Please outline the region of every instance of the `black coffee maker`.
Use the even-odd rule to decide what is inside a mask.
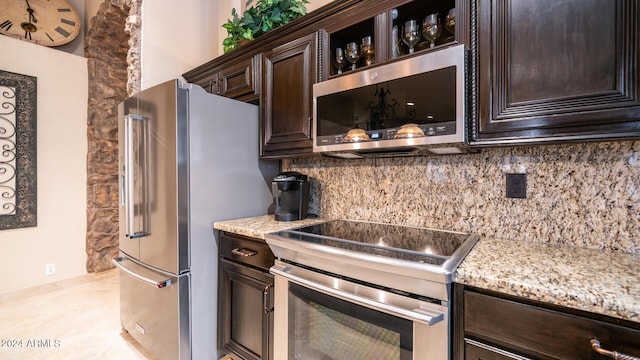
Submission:
[[[305,219],[307,216],[309,196],[309,183],[307,175],[296,172],[282,172],[275,177],[272,182],[272,189],[275,205],[275,221],[292,221]]]

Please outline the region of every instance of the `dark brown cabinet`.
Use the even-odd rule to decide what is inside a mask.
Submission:
[[[261,110],[262,114],[261,123],[261,156],[266,158],[275,157],[298,156],[312,153],[311,127],[312,113],[312,86],[317,80],[317,36],[315,32],[275,47],[262,54],[262,77]]]
[[[640,133],[640,75],[637,70],[640,64],[639,41],[640,9],[636,0],[479,0],[470,2],[477,5],[477,20],[474,68],[477,73],[477,113],[473,115],[472,139],[478,144],[524,143],[542,143],[550,141],[638,137]]]
[[[355,64],[357,71],[366,67],[393,61],[397,58],[412,56],[431,51],[436,51],[444,47],[456,44],[458,35],[465,33],[467,28],[464,21],[466,7],[461,4],[466,0],[443,0],[437,1],[423,0],[379,1],[354,6],[340,14],[335,16],[335,20],[322,27],[321,76],[321,81],[325,81],[331,77],[339,75],[334,59],[337,47],[346,52],[346,45],[352,42],[360,45],[363,38],[368,36],[372,37],[374,48],[373,64],[366,64],[364,53]],[[422,35],[415,45],[413,54],[409,54],[409,49],[401,39],[403,26],[408,20],[416,20],[421,30],[424,17],[431,14],[439,14],[440,31],[433,48],[429,48],[429,43]],[[447,30],[444,25],[450,10],[455,19],[455,30]],[[352,64],[346,62],[341,70],[342,75],[352,72]],[[461,6],[456,6],[457,1]]]
[[[524,360],[525,358],[503,351],[499,349],[495,348],[479,343],[475,343],[469,340],[465,343],[465,359],[490,360]]]
[[[268,360],[273,359],[273,276],[267,272],[275,260],[267,244],[262,240],[222,232],[219,242],[220,254],[219,262],[218,327],[218,346],[234,359],[243,360]]]
[[[458,297],[455,312],[458,320],[455,340],[458,359],[600,359],[607,359],[592,349],[591,339],[597,339],[604,349],[635,356],[640,356],[640,325],[609,317],[572,310],[485,291],[466,288],[462,291],[460,285],[455,292]]]
[[[185,74],[185,78],[190,82],[195,83],[201,86],[207,91],[211,93],[242,101],[251,102],[258,101],[260,78],[260,66],[259,57],[251,55],[238,58],[231,62],[221,64],[211,68],[197,69]]]

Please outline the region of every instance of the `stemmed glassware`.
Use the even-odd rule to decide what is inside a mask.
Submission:
[[[455,22],[456,24],[455,15],[455,8],[453,8],[448,11],[448,13],[445,18],[445,27],[447,31],[453,35],[455,35]]]
[[[374,63],[375,52],[374,47],[373,41],[371,36],[365,36],[362,40],[362,54],[364,57],[366,65],[370,65]]]
[[[351,42],[347,44],[346,49],[346,58],[349,63],[351,63],[351,70],[355,70],[356,68],[356,64],[359,60],[362,54],[361,52],[360,45],[355,42]]]
[[[342,74],[342,68],[346,65],[346,61],[343,49],[341,48],[336,48],[335,51],[335,55],[333,59],[334,66],[335,66],[337,70],[337,74]]]
[[[410,54],[414,52],[414,47],[419,41],[421,37],[420,34],[417,23],[417,20],[410,20],[405,22],[402,35],[402,39],[409,48],[409,52]]]
[[[392,53],[392,58],[395,58],[403,54],[401,42],[401,40],[398,33],[398,26],[394,25],[392,29],[391,45]]]
[[[422,33],[426,39],[430,42],[430,48],[434,48],[436,39],[438,38],[440,34],[442,29],[439,22],[438,14],[433,14],[427,15],[424,19],[423,24]]]

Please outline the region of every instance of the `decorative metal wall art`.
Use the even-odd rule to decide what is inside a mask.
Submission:
[[[37,169],[36,165],[37,85],[37,78],[30,76],[0,70],[0,230],[37,226]]]

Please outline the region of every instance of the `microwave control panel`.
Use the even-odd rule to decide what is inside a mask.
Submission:
[[[424,136],[433,136],[452,135],[456,133],[456,121],[450,121],[448,122],[443,122],[427,124],[421,124],[417,126],[424,132]],[[357,142],[368,141],[392,140],[397,138],[397,134],[401,127],[396,128],[369,130],[365,131],[369,138],[368,140],[360,140]],[[319,136],[317,137],[318,145],[324,146],[327,145],[339,144],[349,142],[356,142],[354,141],[345,141],[346,133],[342,134]],[[421,136],[412,136],[416,138]]]

